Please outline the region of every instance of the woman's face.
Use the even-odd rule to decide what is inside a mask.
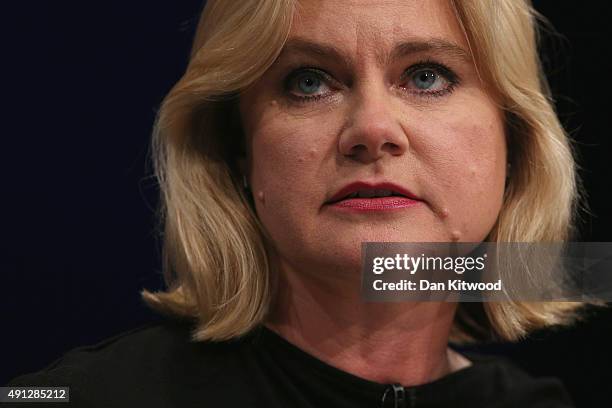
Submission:
[[[359,269],[361,241],[422,242],[457,241],[481,242],[493,227],[501,207],[505,181],[506,150],[502,112],[496,106],[481,83],[468,53],[469,48],[447,1],[365,0],[302,0],[295,15],[288,41],[277,61],[240,99],[241,119],[249,147],[249,181],[254,197],[257,215],[272,238],[283,261],[303,272]],[[346,186],[355,182],[364,182],[362,193],[384,194],[376,189],[376,183],[393,182],[398,188],[384,187],[406,195],[407,191],[419,198],[418,202],[396,197],[350,199],[331,204],[329,200]]]

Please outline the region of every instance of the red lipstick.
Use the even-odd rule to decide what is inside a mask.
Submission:
[[[400,209],[414,206],[419,204],[422,200],[407,189],[396,184],[388,182],[372,183],[357,181],[349,184],[342,188],[329,199],[326,204],[338,209],[357,211],[376,211]]]

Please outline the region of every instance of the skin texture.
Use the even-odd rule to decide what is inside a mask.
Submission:
[[[497,219],[502,204],[506,165],[506,150],[503,115],[480,81],[470,57],[445,48],[419,50],[391,59],[390,54],[397,42],[450,43],[468,52],[469,47],[447,1],[410,1],[302,0],[294,18],[288,44],[300,39],[337,48],[342,57],[284,49],[274,65],[240,96],[240,112],[248,149],[245,171],[254,196],[257,214],[273,241],[274,260],[281,267],[280,288],[268,326],[306,351],[335,366],[370,380],[408,385],[424,383],[466,366],[469,362],[446,349],[455,308],[453,303],[365,303],[359,298],[361,241],[431,242],[444,241],[478,242],[484,240]],[[410,208],[362,213],[342,211],[325,204],[337,190],[354,181],[395,182],[420,197],[422,202]],[[300,65],[324,71],[331,79],[320,78],[320,83],[312,88],[319,99],[299,103],[294,96],[304,96],[304,79],[285,80]],[[415,64],[422,62],[447,65],[459,82],[451,87],[453,76],[435,67],[436,83],[425,91],[418,86]]]

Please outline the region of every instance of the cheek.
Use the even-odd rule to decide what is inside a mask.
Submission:
[[[293,225],[295,230],[296,221],[308,222],[310,213],[315,214],[322,202],[329,183],[329,174],[325,173],[325,159],[333,149],[333,143],[329,136],[329,127],[325,126],[313,127],[312,121],[308,121],[275,112],[262,118],[257,128],[252,134],[252,152],[251,181],[256,200],[257,211],[265,226],[272,228]]]
[[[319,115],[316,119],[291,115],[270,106],[250,116],[253,122],[248,121],[251,151],[250,181],[255,200],[257,215],[274,240],[288,253],[300,253],[309,245],[323,250],[326,246],[333,247],[335,234],[341,236],[344,241],[354,238],[356,249],[360,240],[380,240],[409,241],[418,236],[417,240],[478,242],[485,238],[495,223],[502,204],[505,178],[506,148],[502,117],[488,104],[471,100],[461,104],[469,108],[450,107],[446,111],[426,112],[411,111],[403,120],[404,131],[409,139],[410,147],[405,156],[394,158],[387,163],[389,174],[399,176],[403,170],[410,175],[403,180],[413,182],[429,205],[414,219],[409,216],[399,224],[390,226],[383,231],[374,225],[349,225],[321,214],[320,209],[327,194],[340,178],[346,179],[351,170],[338,165],[337,135],[342,129],[342,115]],[[415,233],[408,237],[406,230]]]
[[[453,115],[451,120],[437,122],[435,134],[430,131],[427,141],[416,139],[413,148],[420,151],[426,180],[435,180],[426,189],[435,210],[444,215],[451,239],[465,241],[480,241],[484,239],[494,224],[501,208],[505,182],[506,146],[502,118],[495,112],[489,112],[484,108],[477,119],[470,115]]]

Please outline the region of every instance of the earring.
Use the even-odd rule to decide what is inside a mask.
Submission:
[[[249,188],[247,180],[246,175],[243,174],[242,178],[243,180],[243,189],[245,190],[249,190]]]

